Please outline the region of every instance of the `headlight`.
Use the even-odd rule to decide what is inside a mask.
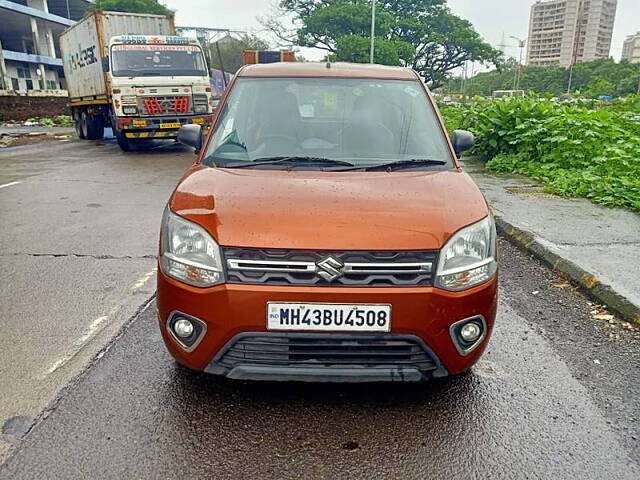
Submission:
[[[437,269],[435,285],[446,290],[459,291],[478,285],[487,281],[495,275],[497,269],[496,254],[496,235],[495,224],[491,215],[480,221],[461,229],[450,238],[441,251]]]
[[[193,94],[194,112],[197,113],[207,113],[208,109],[208,96],[205,94]]]
[[[221,255],[219,246],[213,239],[202,227],[171,212],[167,208],[163,216],[161,232],[160,263],[163,272],[170,277],[193,286],[202,287],[207,287],[222,283],[224,280]]]
[[[137,112],[137,107],[135,106],[130,106],[124,105],[123,108],[123,113],[127,115],[134,114],[138,113]]]

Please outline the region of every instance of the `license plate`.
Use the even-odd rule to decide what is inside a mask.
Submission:
[[[177,122],[173,122],[171,123],[160,123],[160,128],[179,128],[181,127],[181,123]]]
[[[267,302],[267,329],[271,330],[322,331],[353,331],[386,332],[390,331],[391,323],[391,306],[383,304],[333,304],[311,303],[287,303]]]

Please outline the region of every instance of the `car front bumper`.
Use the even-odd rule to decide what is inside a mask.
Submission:
[[[348,382],[387,381],[419,381],[463,372],[472,366],[483,353],[492,332],[497,304],[497,277],[484,284],[462,292],[449,292],[434,287],[370,288],[278,286],[226,284],[204,289],[189,286],[168,277],[159,269],[157,299],[159,327],[168,350],[178,362],[190,368],[237,379]],[[335,303],[356,304],[390,304],[392,309],[391,331],[387,333],[325,332],[292,332],[266,331],[267,302]],[[199,319],[206,327],[195,348],[186,351],[169,331],[168,320],[177,312]],[[474,317],[483,318],[486,333],[475,349],[465,354],[460,352],[452,338],[451,326],[461,320]],[[332,348],[341,350],[332,352],[340,361],[329,360],[309,354],[319,352],[320,347],[323,353]],[[373,361],[382,355],[392,355],[396,361]],[[410,351],[408,356],[397,356],[398,351]],[[375,355],[368,357],[366,352],[374,351]],[[359,348],[363,353],[352,353]]]

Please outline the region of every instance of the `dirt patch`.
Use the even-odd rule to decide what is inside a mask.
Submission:
[[[40,132],[33,132],[37,135],[32,134],[20,135],[0,135],[0,149],[4,148],[20,146],[29,145],[45,141],[64,140],[70,139],[73,135],[67,134],[57,135]]]
[[[545,191],[544,186],[530,185],[523,185],[519,186],[505,187],[505,190],[512,194],[513,194],[525,197],[544,198],[558,198],[558,196]]]
[[[68,97],[43,97],[15,96],[0,96],[0,121],[24,121],[31,118],[38,117],[54,117],[60,115],[70,115],[70,111],[67,105],[68,101]]]

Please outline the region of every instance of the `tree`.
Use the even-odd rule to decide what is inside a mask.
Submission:
[[[453,15],[447,7],[445,0],[379,0],[377,4],[375,36],[375,62],[384,64],[410,66],[420,73],[434,87],[441,86],[451,72],[468,61],[497,63],[501,54],[484,42],[469,22]],[[330,59],[363,62],[369,61],[371,9],[372,0],[280,0],[277,13],[261,22],[285,44],[294,44],[326,50]],[[294,29],[285,28],[281,19],[285,15],[293,16]]]
[[[243,65],[242,52],[245,50],[264,50],[269,49],[269,44],[260,38],[254,35],[245,34],[238,38],[230,36],[224,37],[217,42],[218,46],[214,43],[210,46],[209,58],[211,59],[211,67],[222,71],[220,57],[222,57],[222,62],[225,71],[233,74]],[[219,48],[220,55],[217,53]]]
[[[640,79],[640,65],[624,61],[617,63],[611,59],[602,59],[575,65],[572,80],[572,93],[577,92],[586,96],[594,96],[605,94],[619,96],[636,93]],[[520,88],[526,90],[543,94],[562,95],[567,92],[569,80],[569,69],[559,66],[542,67],[538,66],[524,66],[521,73]],[[500,64],[498,69],[490,72],[482,72],[465,82],[465,93],[472,95],[490,96],[494,90],[508,90],[513,88],[513,82],[517,67],[517,61],[509,60]],[[450,92],[456,92],[460,90],[461,83],[459,79],[452,79],[447,87]]]
[[[156,0],[96,0],[88,7],[92,10],[115,11],[123,12],[168,15],[173,15],[172,11],[160,3]]]
[[[594,80],[593,80],[588,84],[585,87],[580,93],[585,96],[591,98],[595,98],[601,95],[612,95],[615,90],[615,85],[610,81],[600,76],[596,76]]]

